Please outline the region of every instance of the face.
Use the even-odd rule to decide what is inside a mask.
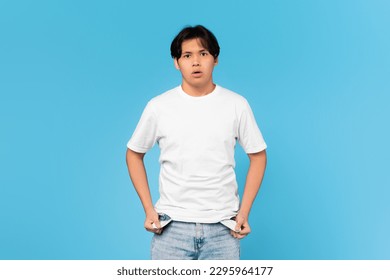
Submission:
[[[175,60],[175,67],[181,72],[183,80],[182,85],[184,90],[206,90],[213,87],[212,73],[215,65],[217,66],[218,60],[213,57],[202,45],[200,39],[191,39],[183,42],[182,45],[182,54],[180,58]]]

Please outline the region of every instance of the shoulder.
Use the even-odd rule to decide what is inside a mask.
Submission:
[[[152,98],[148,103],[149,106],[156,107],[164,106],[168,104],[172,104],[174,102],[178,95],[179,89],[178,91],[178,86],[167,91]]]
[[[178,86],[174,88],[169,90],[150,99],[146,107],[149,110],[155,113],[159,112],[161,109],[173,106],[175,106],[178,94]]]
[[[222,98],[226,100],[226,101],[234,103],[236,107],[243,107],[247,106],[248,102],[246,98],[240,94],[233,91],[225,88],[218,85],[218,89],[220,92],[221,99]]]

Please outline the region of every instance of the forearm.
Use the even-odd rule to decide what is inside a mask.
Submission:
[[[256,197],[261,185],[263,178],[265,170],[266,164],[266,154],[265,150],[258,153],[248,155],[250,159],[250,164],[247,176],[243,195],[240,208],[240,214],[248,218],[253,203]]]
[[[130,177],[136,191],[140,199],[144,209],[145,213],[153,209],[154,209],[149,187],[148,183],[147,176],[143,160],[144,154],[137,153],[129,149],[128,148],[126,155],[126,161]]]

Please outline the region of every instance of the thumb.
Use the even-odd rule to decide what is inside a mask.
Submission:
[[[236,223],[235,230],[236,232],[240,232],[243,224],[243,221],[239,219],[236,219]]]
[[[157,219],[153,219],[153,223],[152,226],[156,228],[156,229],[160,229],[161,227],[160,221],[159,220],[157,216]]]

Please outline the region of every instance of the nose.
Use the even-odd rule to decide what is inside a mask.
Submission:
[[[200,66],[200,59],[198,55],[194,55],[193,58],[192,65],[195,66]]]

